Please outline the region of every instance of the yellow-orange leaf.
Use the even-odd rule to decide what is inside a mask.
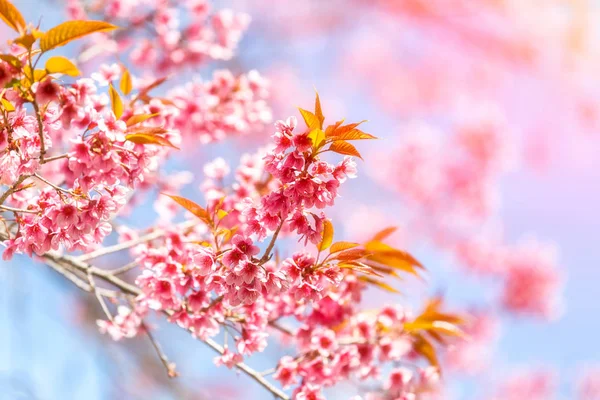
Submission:
[[[17,44],[22,47],[26,49],[30,50],[35,42],[36,42],[37,38],[34,34],[28,33],[26,33],[21,36],[13,41],[13,43]]]
[[[341,251],[350,249],[359,246],[359,244],[357,243],[347,242],[341,241],[339,242],[333,243],[330,248],[330,254],[336,253]]]
[[[6,62],[12,66],[18,69],[20,69],[22,66],[20,59],[13,55],[7,54],[0,54],[0,60],[2,60]]]
[[[305,123],[309,130],[320,129],[322,129],[321,128],[319,120],[316,115],[309,111],[299,108],[299,110],[305,122]]]
[[[2,105],[3,109],[9,112],[15,111],[15,108],[13,104],[9,101],[7,99],[1,98],[0,101]]]
[[[362,157],[356,148],[351,144],[345,141],[334,141],[331,145],[329,149],[330,150],[339,154],[354,156],[358,157],[358,158],[362,159]]]
[[[356,260],[362,258],[363,258],[371,254],[371,253],[364,249],[359,249],[353,248],[341,252],[336,255],[332,258],[344,261]]]
[[[190,212],[204,222],[208,224],[210,223],[209,213],[202,207],[191,200],[180,196],[165,194],[167,193],[162,193],[172,199],[188,211]]]
[[[399,291],[388,284],[382,281],[377,280],[368,276],[359,276],[358,279],[366,282],[375,286],[379,287],[379,288],[392,293],[400,293]]]
[[[26,26],[26,22],[21,14],[18,10],[13,4],[6,0],[0,0],[0,18],[10,27],[14,30],[20,33],[24,33]]]
[[[154,81],[146,87],[142,88],[137,96],[137,98],[142,99],[147,96],[148,92],[157,87],[163,83],[169,78],[167,77],[163,77]],[[160,100],[164,103],[163,99]]]
[[[365,248],[376,253],[382,253],[388,256],[407,261],[413,265],[424,269],[423,265],[409,253],[405,251],[397,249],[393,247],[376,240],[372,240],[366,244]]]
[[[109,95],[112,109],[115,115],[116,119],[120,119],[122,115],[124,110],[122,101],[119,94],[113,86],[111,83],[109,86]]]
[[[378,242],[382,242],[384,240],[392,234],[397,230],[397,227],[395,227],[391,226],[384,229],[375,234],[371,240],[372,241]]]
[[[54,56],[47,60],[45,67],[46,71],[50,74],[57,73],[65,74],[74,77],[80,75],[80,71],[78,69],[70,60],[65,57],[61,56]]]
[[[323,127],[323,123],[325,118],[322,112],[322,110],[319,96],[318,92],[316,92],[315,105],[315,111],[314,113],[319,122],[319,127],[322,131]]]
[[[423,321],[418,319],[412,322],[408,322],[404,324],[404,328],[407,332],[424,331],[431,331],[452,336],[461,337],[465,336],[464,332],[457,326],[451,323],[444,321]]]
[[[221,209],[217,211],[217,216],[220,220],[221,219],[225,218],[228,214],[228,212],[225,212],[227,211]]]
[[[439,363],[436,352],[434,347],[424,336],[420,334],[415,335],[415,340],[413,344],[413,349],[419,354],[429,361],[430,364],[434,366],[439,367]]]
[[[324,223],[322,238],[321,242],[320,242],[318,247],[319,251],[323,251],[331,246],[333,240],[334,230],[332,223],[328,220],[325,220]]]
[[[342,269],[348,269],[368,275],[372,275],[381,276],[381,275],[377,273],[370,267],[364,264],[355,262],[348,262],[350,263],[346,263],[338,264],[338,267]]]
[[[155,114],[142,114],[134,115],[127,119],[126,123],[127,127],[131,127],[138,124],[143,122],[149,119],[159,115],[158,113],[153,113]]]
[[[40,43],[40,47],[43,52],[47,51],[64,45],[72,41],[93,33],[110,31],[119,28],[116,26],[104,21],[75,20],[62,23],[46,32],[41,38]]]
[[[161,136],[154,134],[147,134],[139,132],[137,133],[126,134],[126,140],[127,140],[133,143],[147,145],[157,145],[161,146],[170,147],[179,150],[179,148],[173,144],[167,139]]]
[[[131,76],[128,70],[125,68],[122,75],[120,82],[120,88],[121,92],[125,95],[128,95],[132,90],[132,81]]]
[[[325,140],[325,136],[324,132],[320,129],[313,129],[309,134],[308,136],[311,140],[313,144],[313,149],[318,149],[323,145]]]
[[[359,140],[372,139],[376,139],[376,137],[370,134],[364,132],[358,129],[354,129],[345,133],[333,135],[334,141],[341,140]]]

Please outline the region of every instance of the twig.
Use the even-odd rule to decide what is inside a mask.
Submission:
[[[122,267],[111,270],[109,271],[114,275],[119,275],[125,273],[138,266],[138,262],[137,261],[133,261],[129,263]]]
[[[2,205],[10,195],[14,193],[18,186],[26,180],[30,175],[21,175],[9,189],[0,196],[0,205]]]
[[[261,385],[267,390],[273,394],[277,398],[283,400],[289,400],[289,397],[282,391],[273,385],[269,382],[258,372],[243,363],[238,363],[236,367]],[[204,342],[210,347],[218,353],[223,354],[225,349],[209,337]]]
[[[128,249],[135,246],[161,237],[169,233],[167,230],[158,229],[146,235],[111,246],[105,247],[99,249],[82,255],[76,258],[79,261],[86,261],[116,252]],[[184,229],[192,227],[198,223],[196,221],[190,220],[179,225],[178,228]]]
[[[24,213],[37,214],[38,212],[38,211],[22,209],[15,208],[8,206],[0,205],[0,210],[2,210],[9,211],[19,213]]]
[[[51,182],[40,175],[36,173],[37,174],[33,174],[34,177],[45,183],[50,186],[56,190],[70,195],[72,194],[71,191],[70,191],[59,186]]]
[[[284,219],[282,217],[279,225],[274,233],[272,238],[265,252],[261,258],[259,262],[259,266],[267,262],[270,258],[270,253],[274,246],[279,233],[284,223]]]
[[[99,292],[92,274],[88,268],[88,273],[87,275],[89,284],[91,289],[95,295],[103,311],[107,317],[109,321],[113,322],[113,317],[109,310],[107,305],[104,299],[100,293]]]
[[[53,161],[69,157],[69,155],[67,154],[63,154],[61,155],[45,158],[39,162],[42,164],[45,164]]]
[[[46,163],[44,158],[46,152],[45,143],[43,128],[43,122],[41,113],[39,107],[36,100],[32,100],[32,104],[36,114],[36,118],[38,123],[38,127],[40,142],[40,163],[42,164]]]
[[[270,326],[289,336],[296,336],[296,333],[289,328],[281,325],[275,321],[271,321],[270,323],[269,321],[269,326]]]
[[[167,371],[168,377],[172,378],[179,376],[175,369],[175,364],[170,362],[168,358],[161,348],[159,344],[154,337],[147,325],[143,321],[142,327],[152,344],[156,352],[164,366]]]

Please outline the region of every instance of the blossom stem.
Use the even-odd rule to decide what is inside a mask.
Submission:
[[[272,250],[274,246],[277,239],[279,233],[284,223],[284,219],[282,217],[279,225],[274,233],[272,238],[265,252],[261,258],[258,265],[262,265],[267,262],[270,258],[270,253]]]

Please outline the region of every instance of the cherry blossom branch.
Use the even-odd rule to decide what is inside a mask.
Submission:
[[[67,154],[63,154],[61,155],[45,158],[39,162],[42,164],[45,164],[53,161],[61,159],[67,158],[70,156]]]
[[[104,247],[77,257],[77,260],[82,262],[97,258],[113,253],[128,249],[137,245],[162,237],[168,233],[168,230],[158,229],[148,234],[141,236],[138,238],[129,240],[112,246]],[[195,226],[198,222],[191,220],[181,224],[176,228],[185,229]]]
[[[284,392],[277,388],[269,382],[258,372],[243,363],[237,363],[236,367],[254,380],[260,384],[266,389],[272,393],[276,398],[283,400],[289,400],[289,398]],[[213,340],[209,338],[203,341],[210,347],[218,353],[223,354],[225,350],[224,348]]]
[[[30,175],[21,175],[9,189],[0,196],[0,205],[3,205],[7,198],[15,192],[18,186],[22,184]]]
[[[285,222],[283,218],[282,218],[280,223],[273,235],[271,240],[268,246],[260,260],[259,263],[261,265],[267,262],[271,258],[270,253],[272,250],[276,242],[279,233],[284,223]]]
[[[0,205],[0,210],[9,211],[19,213],[26,213],[37,214],[38,212],[39,211],[30,210],[15,208],[8,206]]]
[[[120,289],[125,293],[138,296],[143,292],[136,286],[130,284],[119,278],[114,276],[111,271],[102,270],[81,261],[65,255],[59,255],[52,252],[48,252],[42,256],[47,264],[51,263],[60,267],[56,270],[67,277],[68,270],[60,266],[62,261],[80,270],[88,272],[93,275],[98,277],[107,282]],[[271,393],[277,398],[283,400],[289,400],[289,397],[282,391],[266,380],[260,373],[243,363],[238,363],[236,367],[258,383]],[[215,351],[223,355],[224,348],[208,337],[204,342]],[[93,291],[89,284],[84,285],[76,285],[87,293]],[[165,311],[169,317],[172,313]],[[163,357],[161,360],[164,363]]]
[[[150,341],[158,356],[167,371],[169,378],[174,378],[178,376],[178,375],[175,369],[175,364],[171,363],[166,355],[162,350],[161,346],[156,340],[147,325],[143,321],[142,327]]]
[[[33,94],[34,99],[32,102],[33,107],[35,112],[38,125],[38,130],[40,141],[40,163],[43,164],[45,163],[45,159],[44,159],[46,151],[45,144],[43,129],[43,122],[41,112]]]

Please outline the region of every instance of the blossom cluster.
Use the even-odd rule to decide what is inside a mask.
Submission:
[[[182,2],[163,0],[141,3],[134,1],[113,0],[88,3],[78,0],[69,0],[68,10],[71,19],[100,19],[116,23],[128,29],[118,35],[111,37],[98,37],[84,52],[90,54],[90,58],[98,53],[104,56],[107,52],[117,54],[127,53],[131,62],[140,67],[152,66],[156,72],[165,72],[205,63],[210,60],[228,60],[232,58],[239,43],[250,22],[249,14],[235,12],[230,9],[223,9],[212,12],[210,2],[206,0],[197,0]]]

